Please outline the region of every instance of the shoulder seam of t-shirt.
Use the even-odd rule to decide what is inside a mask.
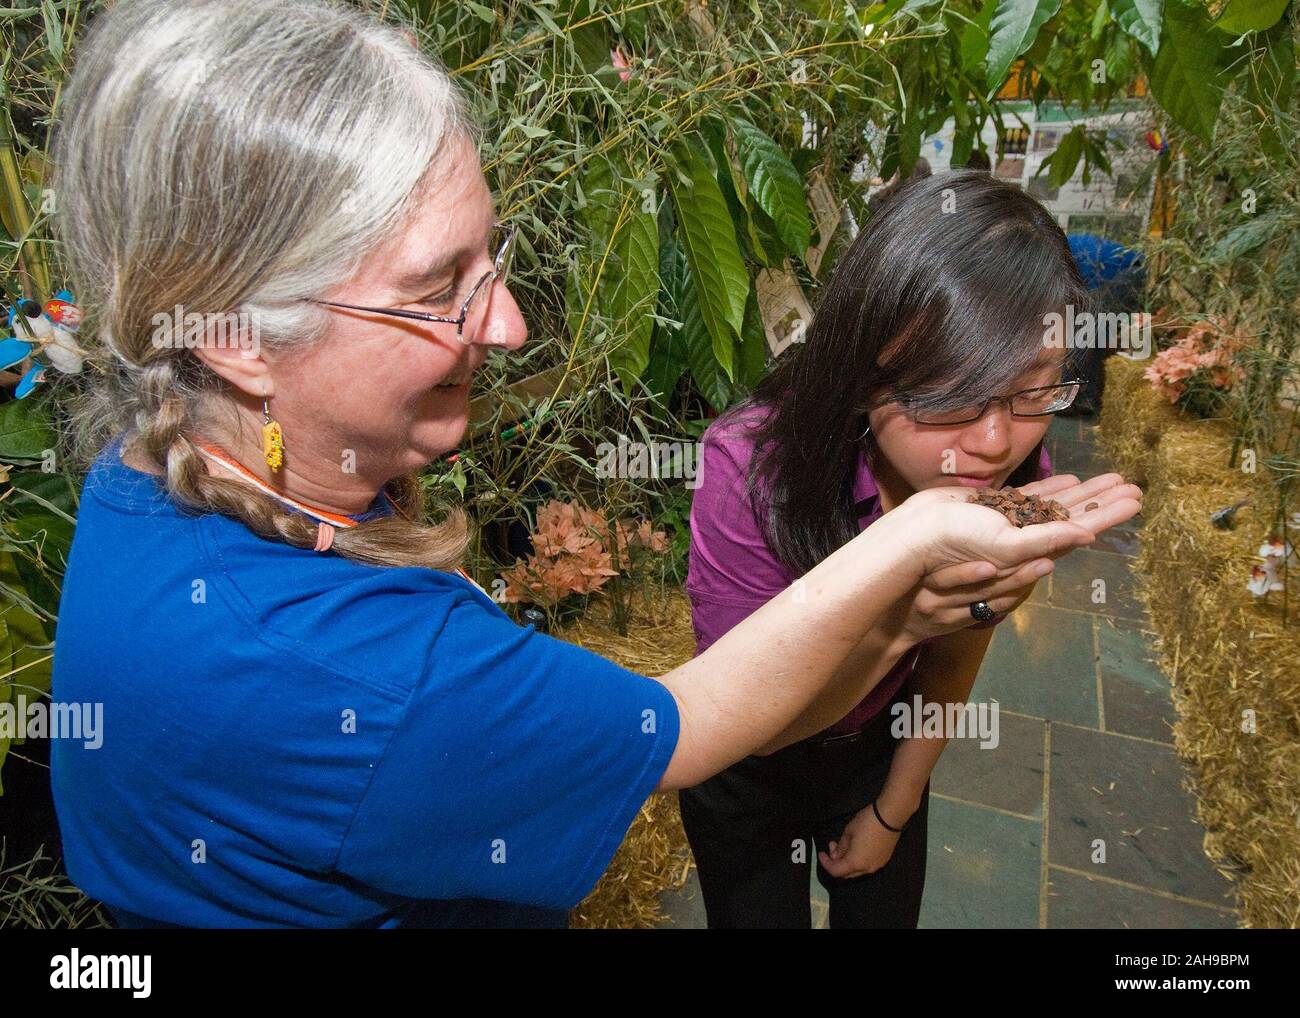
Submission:
[[[360,667],[350,672],[341,671],[331,660],[322,658],[283,631],[269,628],[252,617],[251,601],[236,581],[223,559],[220,547],[202,532],[202,524],[216,514],[208,514],[193,520],[194,539],[201,555],[214,562],[220,577],[230,589],[224,594],[232,612],[237,615],[258,641],[273,649],[281,649],[296,655],[305,661],[332,674],[349,683],[359,683],[394,703],[405,705],[417,686],[414,680],[408,686],[395,683]],[[458,601],[463,600],[474,603],[470,593],[453,590],[448,592]],[[436,634],[430,633],[430,642],[436,641],[441,635],[441,628]],[[223,584],[217,584],[218,590],[222,590]],[[446,624],[445,616],[442,625]]]

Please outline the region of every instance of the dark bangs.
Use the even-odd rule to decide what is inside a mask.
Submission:
[[[908,186],[870,225],[875,256],[862,266],[875,279],[864,296],[876,306],[894,309],[881,342],[881,360],[862,411],[898,399],[914,410],[945,411],[980,404],[992,396],[1006,393],[1040,358],[1049,328],[1044,316],[1073,305],[1078,312],[1088,308],[1088,292],[1072,258],[1066,238],[1051,215],[1017,187],[997,181],[982,173],[957,173]],[[900,262],[897,256],[906,236],[926,238],[923,244],[906,244],[908,255]],[[932,209],[946,201],[957,208],[935,218]]]

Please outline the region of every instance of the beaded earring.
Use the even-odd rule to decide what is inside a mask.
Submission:
[[[278,421],[273,420],[270,415],[268,401],[264,398],[263,402],[265,423],[262,430],[263,446],[263,452],[266,463],[273,470],[279,469],[283,462],[284,445],[281,427]]]

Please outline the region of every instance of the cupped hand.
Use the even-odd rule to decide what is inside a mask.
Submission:
[[[1069,512],[1070,520],[1017,528],[997,511],[967,502],[972,490],[965,487],[943,487],[918,492],[898,507],[924,535],[920,542],[925,572],[898,624],[911,643],[972,625],[969,605],[982,600],[998,615],[1013,610],[1029,596],[1036,581],[1052,571],[1056,559],[1077,547],[1086,546],[1102,531],[1130,519],[1141,509],[1141,490],[1113,472],[1082,481],[1073,475],[1059,475],[1021,487],[1022,491],[1059,502]]]
[[[1024,486],[1020,490],[1059,502],[1069,511],[1070,520],[1016,527],[995,509],[967,502],[973,490],[966,487],[945,487],[926,489],[911,496],[896,511],[906,513],[919,531],[917,536],[924,572],[938,588],[955,587],[999,576],[1007,577],[1036,559],[1056,559],[1077,547],[1089,545],[1098,534],[1135,516],[1141,509],[1141,490],[1113,472],[1082,481],[1073,475],[1059,475]]]

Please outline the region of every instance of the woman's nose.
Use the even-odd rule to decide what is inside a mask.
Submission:
[[[507,286],[501,282],[494,282],[489,299],[490,303],[477,336],[470,342],[491,347],[502,347],[513,350],[523,346],[527,338],[527,327],[519,308]]]
[[[991,403],[982,417],[968,425],[963,434],[961,445],[966,452],[984,459],[995,460],[1002,458],[1009,452],[1012,420],[1010,408],[1006,402],[995,401]]]

